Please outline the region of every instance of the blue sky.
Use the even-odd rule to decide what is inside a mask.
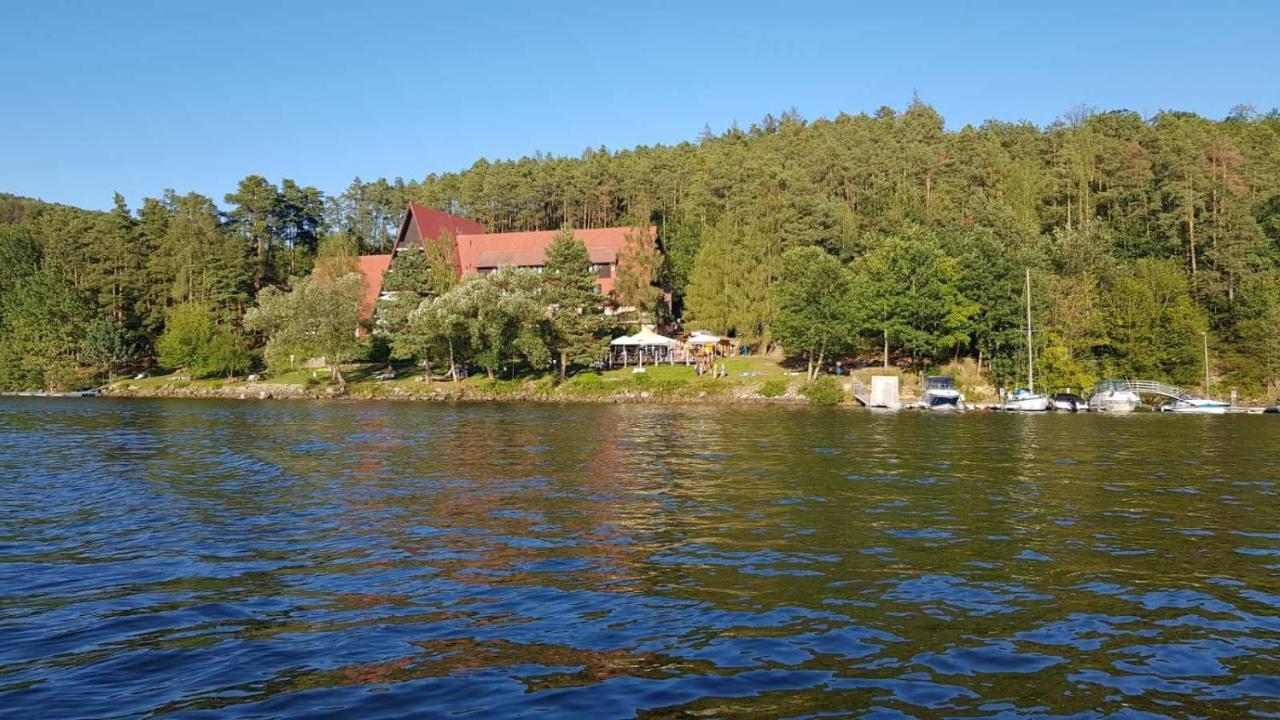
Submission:
[[[1144,113],[1177,108],[1219,118],[1239,102],[1266,111],[1280,104],[1280,48],[1276,44],[1280,2],[900,2],[633,3],[475,2],[299,2],[11,2],[0,3],[0,99],[0,191],[104,209],[118,190],[134,205],[168,187],[221,197],[250,172],[340,191],[354,177],[414,177],[469,167],[477,158],[506,158],[541,152],[575,155],[588,146],[624,147],[695,139],[705,125],[717,131],[794,107],[807,118],[904,106],[914,93],[941,112],[952,129],[991,118],[1047,123],[1079,104]]]

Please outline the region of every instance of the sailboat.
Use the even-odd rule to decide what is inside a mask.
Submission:
[[[1051,405],[1050,398],[1035,392],[1034,379],[1034,354],[1032,338],[1031,311],[1031,293],[1030,272],[1028,267],[1025,274],[1026,326],[1028,366],[1028,388],[1017,388],[1013,393],[1005,398],[1003,409],[1007,411],[1026,412],[1040,412],[1049,410]]]

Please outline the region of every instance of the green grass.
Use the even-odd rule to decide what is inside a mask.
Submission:
[[[389,380],[379,380],[373,377],[386,368],[386,363],[357,363],[343,366],[343,373],[348,382],[348,392],[355,396],[387,397],[423,395],[463,398],[544,398],[585,399],[621,396],[663,398],[717,396],[733,392],[735,388],[784,385],[793,379],[775,362],[760,357],[739,357],[724,360],[728,377],[718,379],[710,375],[698,377],[693,365],[667,364],[646,366],[643,373],[634,373],[634,367],[616,368],[602,372],[582,368],[560,384],[554,371],[535,372],[526,366],[517,366],[514,380],[509,373],[492,380],[483,371],[472,374],[458,383],[445,379],[428,383],[421,380],[423,373],[420,368],[406,365],[395,366],[396,378]],[[327,369],[296,368],[288,371],[263,373],[262,383],[298,386],[317,391],[328,391],[334,387]],[[181,386],[177,374],[118,381],[117,387],[157,390]],[[242,375],[239,383],[229,383],[223,378],[193,380],[186,386],[205,390],[234,389],[245,384]]]
[[[226,378],[203,378],[188,381],[186,375],[176,373],[148,377],[138,380],[130,378],[117,380],[112,386],[117,387],[130,387],[148,390],[156,390],[168,387],[210,389],[223,386]]]

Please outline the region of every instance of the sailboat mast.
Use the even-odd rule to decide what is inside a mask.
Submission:
[[[1031,292],[1030,273],[1029,268],[1025,268],[1025,277],[1026,319],[1027,346],[1028,364],[1028,388],[1031,393],[1034,393],[1034,371],[1031,318]]]

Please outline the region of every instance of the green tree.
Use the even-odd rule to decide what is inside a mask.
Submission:
[[[355,271],[337,275],[337,269],[343,267],[344,256],[335,251],[328,263],[318,263],[316,270],[310,277],[294,280],[291,290],[285,291],[270,286],[259,293],[257,306],[245,313],[244,322],[246,329],[267,335],[266,354],[269,363],[281,364],[289,356],[322,357],[330,369],[332,378],[345,391],[346,381],[340,366],[358,350],[359,305],[365,290],[363,278]]]
[[[205,349],[201,365],[203,373],[211,375],[218,374],[230,377],[251,367],[252,361],[247,338],[232,327],[224,324],[218,326]]]
[[[156,343],[157,358],[162,365],[172,368],[185,368],[194,376],[222,374],[230,375],[248,368],[249,360],[247,341],[235,328],[219,317],[213,308],[206,303],[190,302],[175,306],[167,313],[165,330]]]
[[[548,305],[546,339],[549,352],[558,355],[560,381],[566,380],[570,362],[592,362],[601,358],[607,352],[610,326],[602,308],[602,297],[598,293],[591,261],[585,244],[566,228],[557,234],[546,250],[543,277],[545,289],[545,301]]]
[[[0,345],[0,384],[15,389],[42,387],[51,390],[59,390],[69,383],[76,382],[85,331],[93,315],[92,301],[74,286],[64,273],[57,269],[45,267],[18,282],[0,300]]]
[[[851,280],[849,271],[833,256],[818,247],[802,247],[790,250],[783,255],[781,276],[776,287],[778,312],[774,330],[776,338],[789,350],[805,352],[808,358],[807,378],[811,381],[819,375],[826,353],[847,349],[854,331],[851,313]]]
[[[100,317],[88,324],[81,346],[83,361],[102,370],[106,374],[108,383],[113,382],[115,372],[135,360],[138,350],[131,333],[117,325],[111,319]]]
[[[418,248],[408,247],[397,252],[388,270],[383,276],[381,290],[384,297],[377,300],[374,318],[377,332],[392,339],[392,356],[401,359],[410,359],[413,354],[406,354],[409,344],[395,342],[394,337],[407,332],[411,314],[428,298],[435,294],[435,276],[424,254]]]
[[[548,305],[540,275],[536,272],[517,268],[503,268],[482,278],[477,282],[466,283],[458,288],[468,287],[473,291],[471,305],[475,312],[472,319],[470,344],[475,352],[475,360],[493,379],[505,359],[517,356],[524,358],[532,368],[544,368],[550,363],[550,353],[545,342]]]
[[[1117,278],[1104,294],[1102,304],[1109,328],[1110,366],[1123,375],[1140,378],[1167,380],[1177,383],[1195,383],[1202,373],[1201,336],[1208,330],[1204,312],[1192,300],[1188,281],[1179,264],[1171,260],[1144,259],[1137,260],[1131,270]]]
[[[880,339],[884,367],[889,367],[890,348],[895,346],[911,353],[914,358],[923,355],[934,357],[968,341],[968,329],[978,307],[959,291],[960,274],[956,263],[926,234],[910,233],[903,236],[889,236],[879,241],[872,250],[854,262],[853,302],[862,332]]]
[[[626,233],[623,246],[619,253],[614,288],[616,298],[620,306],[635,308],[642,322],[655,322],[662,291],[655,285],[661,268],[661,259],[654,239],[647,228],[632,228]]]
[[[248,253],[250,248],[240,236],[225,233],[219,221],[217,208],[210,199],[194,193],[178,196],[170,193],[165,200],[170,215],[159,250],[163,265],[156,270],[171,279],[172,299],[181,302],[197,302],[208,303],[224,310],[241,310],[248,301],[254,282],[254,270]]]
[[[430,291],[437,295],[443,294],[457,285],[459,280],[459,260],[457,254],[457,247],[452,234],[447,231],[437,238],[425,238],[425,251],[426,261],[430,271]]]
[[[777,279],[781,256],[778,240],[753,227],[743,226],[731,221],[722,221],[704,236],[690,280],[686,300],[686,319],[711,330],[737,336],[745,341],[768,345],[775,312],[773,286]]]
[[[0,225],[0,299],[7,297],[12,290],[40,269],[42,261],[42,252],[40,247],[29,228],[23,225]]]
[[[278,243],[276,223],[281,199],[279,188],[260,175],[250,175],[239,181],[236,192],[225,195],[224,201],[232,206],[227,215],[231,231],[244,239],[245,243],[252,247],[254,255],[253,286],[255,291],[261,288],[263,284],[274,280],[273,255]]]
[[[392,336],[393,353],[398,357],[420,359],[429,381],[432,373],[432,358],[439,354],[448,362],[448,374],[455,383],[459,380],[458,369],[459,363],[472,357],[470,343],[473,308],[468,306],[469,294],[451,291],[440,296],[426,299],[410,314],[405,328]]]

